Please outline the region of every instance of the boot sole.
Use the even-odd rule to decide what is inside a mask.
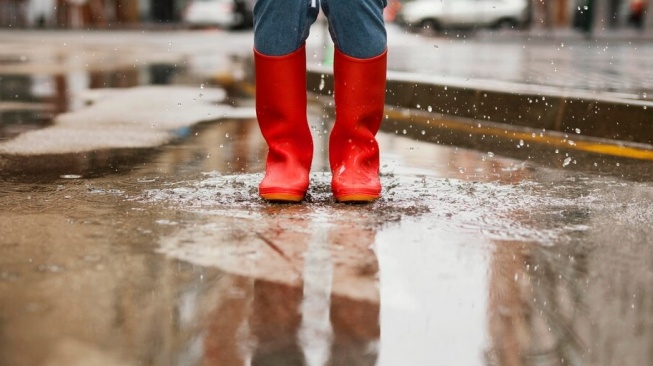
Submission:
[[[303,200],[304,196],[300,195],[285,193],[269,193],[265,194],[260,194],[260,197],[265,200],[271,202],[298,202]]]
[[[351,194],[345,195],[335,197],[338,202],[345,203],[369,203],[374,201],[381,197],[379,195],[361,194]]]

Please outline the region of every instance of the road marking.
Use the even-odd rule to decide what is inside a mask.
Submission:
[[[488,123],[483,121],[473,124],[466,122],[452,120],[445,117],[439,117],[429,116],[413,113],[406,114],[404,110],[385,110],[386,117],[395,120],[404,120],[409,119],[413,123],[419,123],[423,126],[435,127],[476,134],[492,135],[511,139],[520,140],[557,147],[588,152],[642,160],[653,160],[653,150],[631,146],[621,146],[608,142],[593,142],[585,140],[587,136],[579,135],[564,137],[558,137],[550,132],[561,133],[560,131],[553,131],[543,132],[539,130],[532,129],[533,132],[518,131],[514,126],[509,125],[504,128],[497,127],[495,122],[491,122],[494,126],[482,125]]]

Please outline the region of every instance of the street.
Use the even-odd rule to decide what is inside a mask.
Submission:
[[[388,105],[380,134],[382,199],[368,205],[338,204],[331,198],[327,143],[334,112],[329,98],[312,94],[308,117],[316,146],[308,198],[300,204],[267,204],[256,195],[264,167],[266,147],[258,129],[251,92],[251,33],[190,32],[149,34],[121,32],[122,41],[109,33],[0,33],[0,66],[0,82],[19,85],[0,96],[0,346],[0,365],[434,365],[653,365],[650,343],[653,339],[653,246],[653,180],[653,152],[650,145],[583,136],[583,131],[553,132],[460,118]],[[624,73],[619,91],[646,104],[651,79]],[[575,79],[552,77],[549,86],[592,90],[596,85],[572,85]],[[425,72],[424,63],[412,58],[394,71]],[[417,36],[397,31],[389,37],[404,48]],[[322,38],[310,41],[316,63],[324,59]],[[500,82],[530,82],[527,74],[498,77]],[[467,78],[468,71],[433,71],[437,76]],[[446,42],[422,38],[414,42]],[[468,78],[488,78],[472,72]]]

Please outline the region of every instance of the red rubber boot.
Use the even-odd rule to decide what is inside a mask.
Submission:
[[[378,56],[367,59],[358,59],[346,55],[336,49],[334,59],[334,71],[336,115],[335,122],[329,141],[329,156],[332,173],[332,191],[337,201],[344,202],[371,202],[381,196],[381,185],[379,177],[379,149],[375,136],[380,127],[384,110],[387,61],[387,51]]]
[[[307,120],[306,69],[306,59],[305,48],[303,47],[293,53],[282,56],[266,56],[255,51],[256,103],[256,109],[259,126],[269,148],[267,158],[265,176],[259,186],[259,194],[264,200],[296,202],[304,199],[309,183],[309,175],[313,152],[313,140]]]

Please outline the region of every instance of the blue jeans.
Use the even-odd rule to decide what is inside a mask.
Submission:
[[[257,51],[267,56],[281,56],[294,52],[302,46],[308,37],[311,26],[317,18],[320,5],[328,20],[329,32],[336,48],[346,55],[357,58],[369,58],[379,55],[385,51],[387,44],[387,38],[383,15],[383,10],[388,0],[257,0],[254,9],[254,46]]]

